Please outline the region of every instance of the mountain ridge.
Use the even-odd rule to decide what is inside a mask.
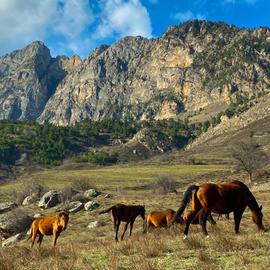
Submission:
[[[10,54],[0,57],[0,119],[25,120],[35,120],[41,123],[50,123],[58,125],[65,125],[74,124],[84,119],[100,120],[105,118],[143,120],[177,118],[202,111],[208,106],[219,102],[227,106],[238,99],[269,92],[270,86],[270,32],[269,28],[264,27],[253,30],[240,28],[220,22],[218,23],[196,20],[186,22],[178,26],[172,26],[158,39],[149,39],[141,37],[125,37],[110,46],[102,45],[94,50],[85,60],[81,60],[77,55],[70,58],[63,56],[51,57],[49,50],[42,42],[34,42],[21,50],[17,50]]]

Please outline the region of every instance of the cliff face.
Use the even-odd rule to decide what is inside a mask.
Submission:
[[[56,88],[69,71],[73,63],[68,64],[72,60],[64,56],[60,56],[56,58],[51,57],[49,49],[42,43],[37,41],[29,45],[24,49],[15,51],[11,54],[0,57],[0,119],[27,120],[36,120],[37,118],[43,111],[47,101],[54,93]]]
[[[197,111],[211,104],[229,103],[241,96],[249,97],[270,90],[270,31],[267,27],[254,30],[239,29],[222,23],[212,23],[204,21],[191,21],[178,26],[170,27],[160,39],[147,39],[140,37],[125,37],[110,47],[104,45],[98,48],[83,62],[76,57],[70,59],[63,57],[52,58],[47,48],[42,43],[34,43],[23,50],[0,58],[0,112],[1,118],[14,119],[36,119],[40,122],[46,122],[62,125],[73,124],[85,118],[97,120],[107,117],[121,118],[145,119],[149,118],[160,119],[176,117],[182,112],[190,112]]]

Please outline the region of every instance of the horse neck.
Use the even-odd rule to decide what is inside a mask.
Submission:
[[[259,210],[259,206],[253,194],[249,191],[249,195],[248,206],[252,212],[258,212]]]

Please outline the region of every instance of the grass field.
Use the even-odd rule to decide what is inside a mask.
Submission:
[[[135,222],[133,235],[129,238],[127,233],[124,241],[117,243],[113,241],[114,234],[110,214],[98,215],[98,211],[87,212],[83,211],[71,215],[67,230],[61,234],[56,248],[52,249],[52,237],[45,237],[41,248],[30,248],[30,243],[23,240],[17,246],[0,249],[0,270],[30,269],[96,269],[135,269],[145,270],[156,269],[270,269],[269,249],[270,250],[269,232],[259,233],[251,220],[250,211],[246,210],[241,225],[241,235],[235,235],[233,229],[233,217],[229,220],[218,220],[216,226],[208,225],[210,238],[203,237],[199,225],[191,225],[189,237],[186,241],[182,239],[183,227],[178,225],[168,229],[157,229],[147,234],[142,234],[142,222],[139,217]],[[48,170],[25,176],[15,181],[0,185],[0,200],[4,201],[12,198],[12,192],[29,179],[44,183],[50,188],[60,189],[70,185],[75,181],[85,180],[96,186],[103,194],[95,199],[101,206],[99,210],[106,208],[118,202],[134,204],[145,204],[147,212],[160,209],[171,208],[176,210],[182,198],[182,193],[189,184],[209,180],[213,181],[220,180],[232,179],[231,169],[226,165],[139,165],[135,166],[119,166],[82,170]],[[263,204],[264,219],[266,226],[270,226],[270,183],[260,183],[251,188],[259,203]],[[178,194],[171,193],[162,195],[153,193],[151,185],[161,174],[178,181]],[[32,205],[24,209],[31,214],[41,212],[37,207]],[[88,223],[96,219],[99,223],[98,227],[91,229],[87,228]],[[42,211],[46,214],[58,211],[60,207],[56,207],[49,210]],[[105,193],[113,194],[111,198],[104,198]]]

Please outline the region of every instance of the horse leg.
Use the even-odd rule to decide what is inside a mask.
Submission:
[[[115,241],[118,242],[118,234],[119,228],[121,221],[117,219],[116,222],[115,237]]]
[[[54,231],[53,234],[53,246],[55,246],[58,238],[60,234],[60,232],[56,231]]]
[[[184,231],[184,235],[183,239],[186,239],[188,234],[190,224],[191,224],[194,218],[195,216],[196,218],[196,213],[194,212],[193,214],[189,215],[186,221],[186,226]]]
[[[123,233],[121,237],[121,240],[123,240],[124,236],[128,226],[129,222],[128,221],[125,225]]]
[[[209,210],[204,210],[203,207],[200,211],[199,222],[201,226],[203,234],[204,233],[207,237],[208,233],[206,227],[207,217],[209,216],[210,212]]]
[[[31,247],[33,247],[34,243],[38,233],[38,230],[34,228],[33,227],[31,240],[32,244],[31,242]]]
[[[37,242],[38,244],[39,242],[39,247],[41,245],[43,238],[44,235],[43,234],[39,232],[39,238]]]
[[[235,232],[237,235],[240,231],[239,230],[240,224],[244,210],[237,210],[239,211],[234,211],[234,216],[235,228]]]
[[[134,221],[133,219],[130,223],[130,232],[129,236],[131,236],[132,232],[132,230]]]
[[[214,220],[212,215],[210,214],[212,213],[210,213],[207,218],[207,219],[212,225],[216,225],[216,221]]]

